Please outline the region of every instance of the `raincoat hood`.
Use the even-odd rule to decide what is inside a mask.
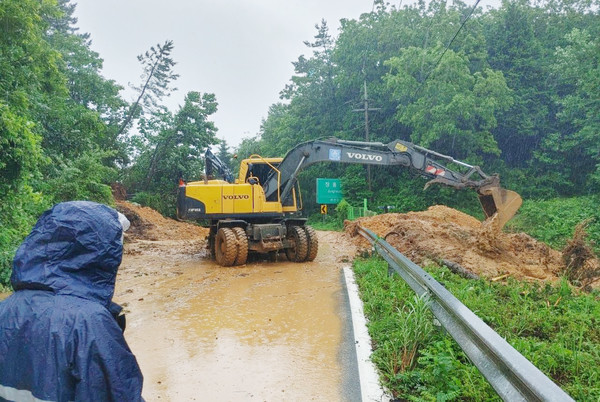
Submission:
[[[49,290],[62,295],[71,295],[99,302],[108,308],[113,295],[117,271],[121,262],[123,249],[122,240],[123,229],[116,210],[101,204],[85,201],[76,201],[57,204],[42,215],[31,232],[20,246],[14,259],[11,283],[15,291],[26,289]]]

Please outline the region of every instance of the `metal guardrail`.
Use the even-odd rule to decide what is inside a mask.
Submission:
[[[359,227],[358,233],[370,241],[376,250],[419,296],[426,294],[429,296],[429,306],[435,316],[480,371],[502,399],[506,401],[573,401],[573,399],[507,342],[430,275],[382,239],[366,228]]]

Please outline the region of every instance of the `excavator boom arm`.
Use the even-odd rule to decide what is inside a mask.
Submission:
[[[214,176],[215,170],[223,177],[226,182],[233,183],[234,179],[233,175],[230,169],[215,155],[211,152],[209,147],[205,153],[205,177],[208,178]]]
[[[516,213],[522,201],[518,193],[500,188],[498,175],[487,175],[478,166],[472,166],[448,156],[399,140],[386,144],[375,142],[346,141],[332,138],[332,139],[311,141],[301,144],[289,151],[278,167],[279,174],[274,171],[263,185],[266,199],[273,201],[277,199],[286,200],[290,194],[301,170],[315,163],[323,162],[349,163],[388,166],[402,166],[413,169],[430,180],[425,187],[437,183],[459,189],[470,188],[477,190],[486,218],[495,218],[497,226],[502,227]],[[440,159],[469,168],[468,172],[462,173],[449,169],[432,158]]]

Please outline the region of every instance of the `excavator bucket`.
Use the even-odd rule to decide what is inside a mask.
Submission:
[[[504,189],[496,185],[483,186],[478,191],[479,195],[479,199],[487,219],[494,221],[494,225],[499,229],[502,229],[507,222],[513,217],[522,204],[522,199],[520,195],[513,191]]]

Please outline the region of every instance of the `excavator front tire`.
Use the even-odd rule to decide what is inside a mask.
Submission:
[[[234,264],[238,253],[237,239],[235,234],[231,228],[222,228],[218,230],[215,240],[215,257],[218,264],[222,266],[230,266]]]
[[[248,252],[248,239],[246,233],[244,229],[240,227],[236,227],[232,229],[236,237],[237,243],[237,255],[234,262],[234,265],[242,265],[247,262]]]
[[[312,261],[316,258],[318,251],[318,240],[316,232],[312,227],[308,226],[304,226],[305,233],[307,237],[308,249],[306,261]]]
[[[293,247],[285,249],[286,255],[289,260],[293,262],[301,262],[305,261],[308,255],[308,243],[306,234],[303,227],[295,226],[291,226],[288,235],[288,239],[292,241]]]

